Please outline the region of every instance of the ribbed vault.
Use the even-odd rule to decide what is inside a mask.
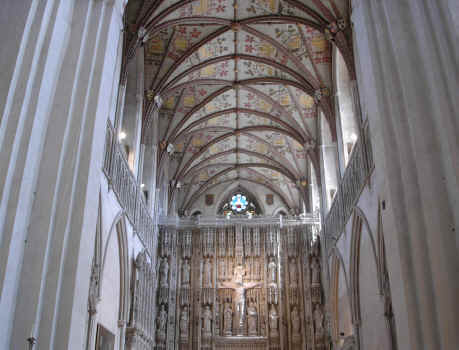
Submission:
[[[154,96],[160,96],[163,102],[160,112],[160,146],[159,168],[168,167],[170,186],[169,201],[177,200],[177,210],[187,210],[197,198],[221,184],[242,181],[259,184],[279,196],[287,208],[298,212],[304,202],[308,201],[308,166],[318,164],[318,117],[320,113],[328,120],[333,137],[335,137],[334,109],[329,94],[332,88],[331,41],[339,48],[353,76],[352,50],[349,44],[348,13],[348,0],[174,0],[142,1],[129,1],[126,21],[128,30],[125,43],[128,60],[139,46],[144,45],[146,100],[144,123],[150,119]]]

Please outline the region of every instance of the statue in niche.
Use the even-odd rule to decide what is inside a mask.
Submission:
[[[167,313],[165,309],[165,306],[163,304],[160,306],[160,310],[157,319],[157,326],[158,334],[157,332],[158,339],[160,342],[164,340],[165,340],[166,336]]]
[[[311,280],[313,285],[316,284],[320,284],[320,267],[319,262],[317,258],[314,258],[313,257],[311,266],[312,272]]]
[[[254,301],[250,302],[247,309],[248,317],[248,335],[251,336],[256,336],[257,334],[257,330],[258,316],[257,309]]]
[[[278,321],[279,317],[278,315],[276,306],[273,304],[272,304],[269,311],[269,320],[270,332],[272,337],[275,337],[279,335],[278,328]]]
[[[323,334],[323,322],[324,316],[322,311],[319,305],[317,305],[314,311],[314,320],[316,333],[316,337],[321,337]]]
[[[268,279],[269,283],[276,283],[277,277],[277,267],[275,261],[273,257],[270,257],[268,267]]]
[[[235,302],[235,310],[237,319],[238,329],[237,328],[238,335],[243,335],[246,313],[246,291],[262,285],[262,282],[248,282],[244,283],[243,281],[244,271],[245,273],[244,266],[240,265],[235,268],[234,274],[233,281],[220,283],[218,287],[221,288],[226,288],[234,290],[233,299]]]
[[[312,248],[312,255],[315,257],[319,257],[319,244],[317,240],[313,245]]]
[[[296,335],[300,334],[301,321],[299,315],[299,314],[297,306],[294,306],[291,313],[292,327],[292,331],[294,335]]]
[[[232,307],[231,302],[228,301],[225,305],[224,312],[224,335],[227,336],[231,336],[232,334],[232,323],[233,311]]]
[[[289,266],[289,273],[290,281],[291,285],[296,286],[298,281],[298,276],[297,269],[296,260],[292,258],[290,261]]]
[[[182,309],[180,316],[180,334],[181,338],[185,340],[188,339],[188,332],[189,314],[188,307],[186,304]]]
[[[203,272],[203,286],[206,287],[211,287],[212,285],[212,268],[210,259],[206,259],[204,263]]]
[[[203,323],[202,327],[203,331],[203,336],[206,337],[210,337],[212,334],[212,312],[209,305],[206,305],[204,308],[203,314],[202,319],[203,317]]]
[[[168,287],[168,279],[169,265],[167,259],[168,258],[165,258],[161,260],[160,271],[160,286],[163,287]]]
[[[237,265],[234,271],[234,278],[233,278],[235,283],[242,284],[243,282],[243,277],[245,273],[245,268],[241,265]]]
[[[183,261],[182,268],[182,285],[186,286],[190,284],[190,266],[187,258]]]

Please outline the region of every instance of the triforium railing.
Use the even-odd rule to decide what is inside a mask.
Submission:
[[[199,227],[228,226],[238,224],[242,224],[246,226],[264,226],[268,225],[291,226],[309,224],[319,226],[320,224],[320,216],[318,212],[316,213],[309,213],[305,215],[284,217],[280,216],[276,217],[262,216],[254,216],[250,218],[246,217],[238,216],[229,217],[221,215],[213,216],[205,216],[187,217],[159,216],[159,222],[160,226],[178,227],[182,228],[186,227],[190,228]]]
[[[154,223],[147,207],[141,188],[129,167],[120,145],[117,140],[115,133],[110,121],[108,121],[105,143],[105,153],[103,170],[108,180],[116,195],[121,206],[125,211],[128,219],[133,226],[135,231],[150,254],[153,252]]]
[[[324,221],[323,232],[328,247],[331,241],[336,241],[339,237],[344,228],[361,193],[374,167],[374,166],[369,127],[367,123],[363,129],[363,133],[356,143],[354,147],[343,177],[340,182],[331,207]]]

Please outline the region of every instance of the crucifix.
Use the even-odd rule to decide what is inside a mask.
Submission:
[[[234,274],[233,281],[227,282],[223,282],[219,283],[219,288],[225,288],[234,290],[234,295],[233,299],[235,302],[235,313],[238,318],[238,326],[237,335],[243,335],[244,331],[245,318],[246,314],[246,291],[262,285],[262,282],[245,282],[244,284],[243,277],[245,274],[245,270],[242,265],[238,265],[234,270]]]

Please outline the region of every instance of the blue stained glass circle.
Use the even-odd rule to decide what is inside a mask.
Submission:
[[[248,205],[247,197],[240,194],[237,194],[233,196],[231,202],[231,207],[233,211],[237,212],[241,212],[246,210]]]

